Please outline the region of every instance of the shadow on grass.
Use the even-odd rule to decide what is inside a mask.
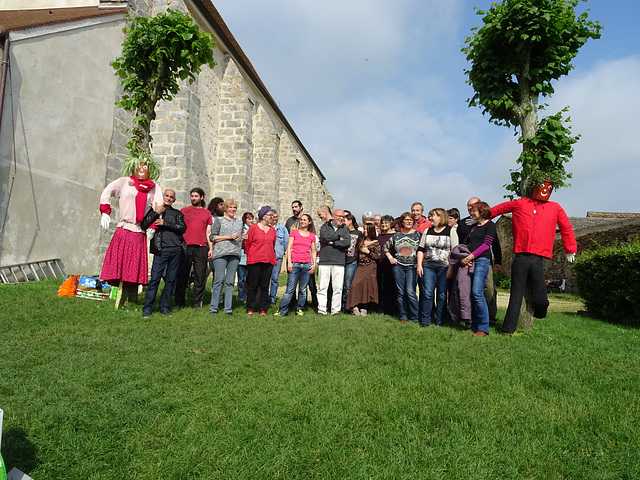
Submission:
[[[636,318],[634,319],[626,318],[622,317],[614,318],[604,318],[600,317],[593,313],[586,310],[582,310],[575,313],[576,316],[581,317],[597,320],[608,324],[626,328],[631,329],[640,330],[640,320]]]
[[[11,428],[2,433],[2,455],[6,465],[7,472],[15,467],[27,474],[34,470],[38,466],[40,462],[37,456],[37,448],[28,438],[25,430],[17,428]]]

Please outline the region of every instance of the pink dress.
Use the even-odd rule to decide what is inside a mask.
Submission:
[[[146,285],[148,281],[148,264],[147,241],[145,233],[140,226],[140,221],[137,220],[136,199],[138,192],[131,177],[122,177],[109,184],[101,194],[100,201],[102,205],[108,204],[111,197],[119,197],[119,220],[116,230],[105,255],[100,278],[112,285],[117,286],[121,280],[128,283]],[[147,197],[142,216],[156,203],[163,203],[162,193],[156,184],[147,193]]]

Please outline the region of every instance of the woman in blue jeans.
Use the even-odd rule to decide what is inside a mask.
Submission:
[[[306,297],[307,287],[310,275],[314,273],[316,265],[316,235],[310,231],[313,227],[312,219],[308,214],[302,214],[299,220],[299,225],[298,229],[292,229],[290,233],[286,253],[288,277],[286,291],[281,300],[279,307],[279,311],[275,313],[275,316],[284,316],[288,313],[289,306],[297,285],[299,284],[298,303],[296,310],[297,315],[301,316],[306,302]]]
[[[489,313],[484,294],[484,285],[491,266],[491,245],[497,235],[495,224],[489,220],[491,215],[491,207],[485,202],[476,202],[471,205],[470,217],[477,222],[471,228],[467,241],[468,247],[471,253],[460,261],[465,268],[469,268],[473,262],[474,268],[471,293],[472,299],[472,318],[471,329],[475,337],[483,337],[489,335]]]
[[[426,327],[430,325],[432,309],[435,298],[436,306],[434,318],[436,325],[442,325],[447,286],[446,275],[449,266],[448,257],[451,249],[458,244],[457,231],[448,225],[448,215],[445,209],[437,208],[431,210],[427,216],[432,226],[425,231],[420,242],[417,255],[417,275],[421,278],[422,286],[420,301],[421,309],[420,327]]]
[[[416,293],[417,279],[416,265],[417,261],[417,250],[422,236],[421,232],[415,230],[413,215],[409,212],[405,212],[400,217],[402,230],[394,234],[385,245],[383,249],[385,254],[391,263],[398,293],[399,313],[400,318],[398,323],[404,323],[409,319],[416,323],[418,322],[418,298]]]

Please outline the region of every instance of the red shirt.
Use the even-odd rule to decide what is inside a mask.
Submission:
[[[566,253],[577,253],[577,246],[572,226],[563,208],[558,203],[540,201],[529,198],[521,198],[517,200],[505,202],[491,208],[491,218],[506,213],[513,212],[512,228],[514,240],[514,253],[529,253],[538,255],[548,258],[552,258],[557,224],[559,227]]]
[[[428,220],[426,216],[422,215],[419,221],[417,222],[414,221],[414,229],[422,233],[426,230],[432,226],[430,221]]]
[[[245,242],[245,251],[247,255],[247,265],[258,263],[269,263],[273,265],[277,265],[277,261],[275,255],[275,249],[276,235],[275,228],[271,227],[265,232],[259,227],[258,223],[254,223],[249,227],[247,240]]]
[[[196,208],[191,205],[181,209],[187,226],[186,232],[183,235],[187,245],[193,245],[206,246],[208,245],[206,236],[207,226],[212,224],[212,216],[210,211],[205,208]]]

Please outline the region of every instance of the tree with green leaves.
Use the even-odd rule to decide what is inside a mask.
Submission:
[[[116,105],[135,114],[131,140],[127,144],[134,162],[151,160],[151,143],[150,126],[156,115],[155,108],[159,100],[171,100],[180,90],[179,81],[187,80],[192,83],[204,64],[214,68],[213,51],[215,44],[213,35],[201,31],[188,14],[171,9],[154,17],[136,17],[131,24],[123,29],[127,37],[123,44],[122,56],[111,62],[124,87],[124,96]]]
[[[483,15],[483,27],[473,27],[474,34],[466,39],[462,50],[472,66],[465,72],[475,93],[468,101],[469,106],[479,106],[493,124],[521,129],[519,141],[524,148],[517,161],[521,166],[519,170],[511,170],[511,184],[505,185],[508,191],[523,197],[530,196],[533,185],[545,179],[554,182],[556,188],[568,185],[564,181],[572,176],[565,171],[564,165],[573,155],[573,146],[580,136],[571,136],[570,128],[565,125],[571,119],[563,117],[567,108],[538,122],[539,98],[551,95],[554,91],[552,82],[567,74],[574,68],[571,63],[582,46],[590,39],[599,39],[602,26],[589,20],[587,11],[577,16],[575,9],[580,0],[504,0],[492,3],[488,11],[478,10],[477,15]]]

